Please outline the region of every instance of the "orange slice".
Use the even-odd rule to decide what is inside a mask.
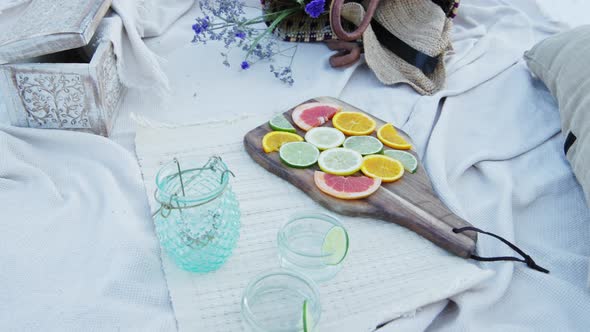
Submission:
[[[377,136],[381,142],[387,146],[395,149],[404,150],[408,150],[412,148],[412,145],[405,140],[397,131],[395,127],[390,123],[389,123],[380,127],[377,132]]]
[[[404,168],[402,163],[394,159],[384,155],[369,155],[364,158],[363,164],[361,168],[362,173],[367,176],[373,178],[377,178],[382,180],[382,182],[393,182],[400,179],[404,173]]]
[[[287,132],[277,131],[273,131],[266,134],[263,138],[262,142],[263,150],[267,153],[279,151],[282,145],[289,142],[299,142],[303,141],[303,137],[299,136],[299,135]]]
[[[335,128],[350,136],[354,136],[369,135],[375,130],[376,126],[376,122],[371,118],[364,113],[356,112],[340,112],[335,114],[332,120],[333,124]]]

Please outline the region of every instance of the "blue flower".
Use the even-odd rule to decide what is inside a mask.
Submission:
[[[197,35],[202,33],[206,31],[209,27],[209,18],[208,16],[204,18],[198,18],[196,23],[193,26],[192,24],[192,28]]]
[[[248,69],[249,67],[250,69],[250,65],[247,61],[243,61],[241,64],[241,68],[244,70]]]
[[[236,33],[235,36],[241,39],[247,38],[246,37],[246,36],[245,32],[241,31],[240,31]]]
[[[308,3],[305,7],[305,11],[309,16],[313,18],[317,18],[324,12],[325,4],[325,0],[312,0],[312,1]]]

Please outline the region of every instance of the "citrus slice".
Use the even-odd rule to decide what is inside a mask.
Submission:
[[[289,142],[291,143],[286,143],[280,148],[279,155],[281,160],[286,164],[292,167],[297,168],[305,168],[310,166],[314,164],[318,161],[319,151],[316,147],[309,143],[305,142]]]
[[[312,332],[313,327],[314,325],[312,316],[311,311],[309,307],[308,300],[304,300],[303,305],[302,317],[303,323],[303,331],[306,332]]]
[[[393,182],[399,179],[403,176],[404,172],[404,168],[401,162],[384,155],[371,155],[369,156],[365,156],[361,170],[363,174],[369,177],[374,178],[380,178],[384,182]]]
[[[292,119],[295,124],[303,130],[307,131],[312,128],[320,126],[330,120],[337,113],[342,109],[338,105],[314,102],[300,105],[293,110],[292,115]]]
[[[349,244],[349,239],[347,234],[343,227],[337,226],[333,226],[327,234],[324,239],[322,247],[322,253],[325,255],[329,255],[324,258],[325,264],[330,265],[337,265],[341,263],[347,255]]]
[[[383,144],[376,138],[372,136],[352,136],[347,138],[344,142],[344,147],[358,152],[362,155],[367,155],[380,153],[383,148]]]
[[[327,173],[338,175],[350,175],[360,170],[363,163],[363,158],[360,153],[353,150],[342,148],[335,148],[333,149],[325,150],[320,155],[318,159],[318,164],[321,170]]]
[[[405,140],[397,131],[395,127],[390,123],[382,125],[377,132],[377,136],[381,142],[389,147],[396,149],[404,150],[408,150],[412,148],[412,145]]]
[[[296,133],[296,130],[294,126],[287,120],[283,114],[278,114],[269,121],[269,125],[273,131],[282,131],[287,132]]]
[[[376,179],[364,176],[339,176],[317,171],[314,174],[314,181],[317,187],[324,193],[337,198],[348,200],[365,198],[369,196],[379,189],[382,182],[379,178]]]
[[[263,138],[262,142],[263,150],[268,153],[275,151],[279,151],[282,145],[289,142],[298,142],[303,141],[302,137],[296,134],[285,132],[278,131],[274,131],[266,134]]]
[[[338,147],[344,142],[345,138],[343,133],[337,129],[329,127],[316,127],[318,128],[313,128],[308,131],[305,136],[305,140],[310,143],[316,146],[318,149],[323,150]]]
[[[358,112],[340,112],[335,115],[332,121],[334,127],[340,130],[344,133],[351,136],[369,135],[374,131],[376,126],[376,122],[366,114]]]
[[[405,151],[395,150],[388,150],[384,151],[385,155],[390,157],[399,161],[403,164],[405,170],[411,173],[415,173],[418,166],[418,162],[416,158],[410,153]]]

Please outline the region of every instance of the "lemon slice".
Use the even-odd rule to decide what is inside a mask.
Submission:
[[[289,166],[296,168],[305,168],[310,166],[316,163],[319,155],[319,151],[316,147],[309,143],[305,142],[292,142],[286,143],[280,148],[279,154],[280,158],[283,162]]]
[[[404,150],[408,150],[412,148],[412,145],[405,140],[397,131],[395,127],[390,123],[389,123],[380,127],[376,134],[381,142],[389,147],[396,149]]]
[[[318,127],[309,130],[305,136],[305,140],[309,143],[315,145],[318,149],[323,150],[339,147],[344,142],[345,138],[343,133],[337,129],[329,127]]]
[[[380,153],[383,148],[383,144],[376,138],[372,136],[352,136],[347,138],[344,142],[344,147],[350,149],[354,150],[358,152],[362,155],[367,155]]]
[[[337,175],[350,175],[356,173],[361,167],[363,163],[363,158],[361,154],[353,150],[342,148],[336,148],[323,151],[318,158],[318,163],[321,170],[327,173]]]
[[[388,150],[384,151],[385,155],[390,157],[399,161],[403,164],[405,170],[411,173],[415,173],[418,167],[418,162],[416,158],[410,153],[405,151],[397,150]]]
[[[325,263],[328,265],[338,265],[343,261],[347,254],[349,246],[349,239],[347,234],[343,227],[337,226],[333,226],[330,230],[325,237],[322,247],[322,253],[329,256],[325,256]]]
[[[376,178],[380,178],[384,182],[393,182],[400,179],[404,173],[404,168],[401,162],[384,155],[372,155],[368,156],[365,156],[361,169],[362,173],[369,177]]]
[[[376,122],[366,114],[358,112],[340,112],[335,114],[332,120],[333,126],[337,129],[350,136],[354,136],[369,135],[375,130],[376,126]]]

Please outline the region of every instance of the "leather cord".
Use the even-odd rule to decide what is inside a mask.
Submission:
[[[528,255],[518,247],[502,237],[492,233],[484,231],[475,227],[467,226],[468,227],[457,228],[453,228],[453,233],[461,233],[465,231],[472,231],[488,235],[500,240],[524,258],[522,259],[515,257],[509,256],[487,257],[483,257],[472,254],[471,257],[472,259],[480,261],[516,261],[525,263],[528,267],[537,271],[549,274],[550,271],[536,264],[536,262]]]
[[[369,25],[373,17],[380,0],[370,0],[370,1],[366,10],[366,13],[361,22],[358,26],[353,32],[349,32],[345,31],[342,25],[341,18],[341,14],[343,5],[345,0],[333,0],[331,5],[330,12],[330,23],[333,30],[338,39],[344,41],[354,41],[360,39],[362,35]]]
[[[353,64],[359,60],[362,50],[361,46],[355,42],[348,42],[337,40],[327,41],[326,43],[329,49],[334,50],[338,50],[339,52],[331,56],[329,61],[331,66],[335,68],[347,67]]]

